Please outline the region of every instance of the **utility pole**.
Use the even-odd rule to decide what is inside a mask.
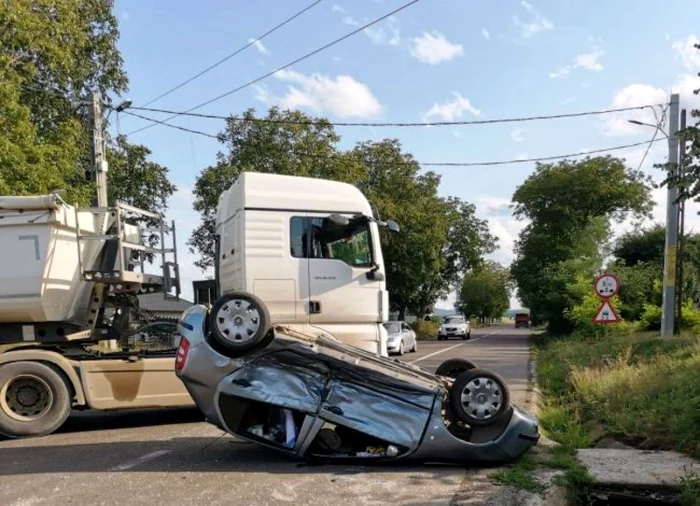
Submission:
[[[674,320],[676,293],[677,254],[678,232],[678,206],[676,202],[679,192],[677,186],[668,183],[667,188],[667,203],[663,281],[662,315],[661,322],[661,337],[666,340],[674,335]],[[668,144],[669,150],[668,159],[669,169],[672,175],[678,174],[679,166],[679,141],[678,136],[679,114],[679,93],[671,94],[669,122],[669,129]]]
[[[684,233],[685,211],[685,197],[682,197],[678,206],[678,219],[679,227],[677,267],[677,311],[675,332],[680,333],[682,326],[683,290],[684,274],[683,266],[685,241]],[[678,168],[681,178],[685,177],[684,168],[684,156],[686,152],[686,142],[681,139],[679,150],[679,164]],[[687,123],[687,110],[682,108],[680,116],[680,131],[684,131]]]
[[[106,156],[102,115],[102,104],[100,95],[98,91],[92,92],[92,99],[90,109],[90,117],[92,130],[91,169],[92,180],[97,184],[96,200],[92,204],[100,207],[108,207],[107,188],[107,172],[108,166]]]

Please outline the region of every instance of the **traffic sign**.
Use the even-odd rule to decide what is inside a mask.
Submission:
[[[596,312],[593,322],[601,324],[614,323],[619,322],[620,318],[608,300],[606,298]]]
[[[594,284],[596,293],[601,297],[605,299],[611,298],[618,292],[620,284],[618,278],[611,274],[606,273],[600,276],[596,279]]]

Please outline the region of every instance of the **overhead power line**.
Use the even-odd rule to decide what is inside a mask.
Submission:
[[[662,106],[666,104],[649,104],[640,106],[572,113],[564,113],[560,114],[478,120],[441,121],[433,122],[323,122],[333,126],[344,127],[417,127],[440,126],[457,126],[520,122],[590,116],[644,109]],[[188,116],[200,118],[257,123],[307,125],[312,125],[321,123],[320,121],[277,120],[265,118],[248,118],[176,111],[143,107],[131,107],[130,110],[170,114],[177,116]]]
[[[228,60],[232,58],[257,42],[262,40],[269,35],[281,28],[313,7],[321,2],[323,0],[316,0],[303,9],[274,27],[263,34],[252,40],[247,44],[239,48],[205,69],[156,97],[143,105],[145,106],[149,105],[179,89],[217,67]]]
[[[367,23],[352,31],[284,65],[266,73],[240,86],[188,109],[183,112],[191,112],[228,96],[242,90],[294,65],[331,47],[375,24],[376,24],[416,3],[421,0],[411,0],[411,1],[376,19]],[[131,135],[156,126],[154,123],[140,128],[131,132],[126,135]],[[182,115],[182,113],[177,113],[163,120],[164,123],[178,116]]]
[[[651,141],[647,141],[592,150],[569,154],[530,158],[521,158],[509,160],[470,162],[408,162],[402,163],[402,165],[411,165],[415,163],[421,166],[432,167],[468,167],[491,166],[516,164],[555,160],[621,150],[651,144],[664,139],[652,139]],[[175,125],[127,111],[123,112],[149,121],[183,131],[215,139],[219,138],[218,136],[210,133],[187,128]],[[306,156],[325,159],[331,158],[327,156],[320,156],[304,153],[294,153],[302,156]]]

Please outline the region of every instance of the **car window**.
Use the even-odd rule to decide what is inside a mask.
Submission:
[[[290,221],[290,243],[291,255],[296,258],[307,258],[306,249],[307,243],[306,238],[306,234],[308,219],[304,217],[292,217]]]
[[[389,333],[396,333],[400,332],[401,328],[400,324],[394,323],[384,323],[384,327],[386,328]]]
[[[465,322],[464,318],[458,317],[450,317],[452,318],[447,318],[445,319],[445,323],[450,324],[461,324],[465,323]]]

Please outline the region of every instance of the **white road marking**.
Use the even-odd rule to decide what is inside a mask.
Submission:
[[[157,458],[170,452],[172,450],[159,450],[141,456],[136,459],[114,467],[110,471],[122,471],[127,470],[136,466],[144,463],[150,460]]]
[[[498,330],[489,333],[469,340],[450,347],[448,348],[442,349],[427,355],[411,361],[406,362],[410,364],[418,362],[434,356],[451,350],[464,345],[472,343],[478,340],[497,333],[499,332]]]

